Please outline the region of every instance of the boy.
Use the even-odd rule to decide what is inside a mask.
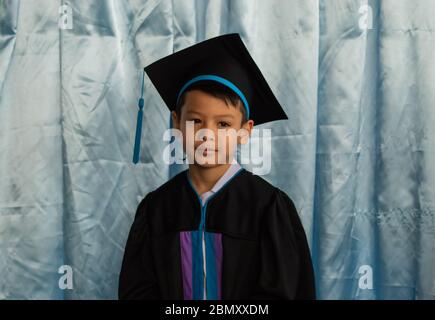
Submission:
[[[254,125],[287,118],[264,78],[243,43],[238,34],[229,34],[207,40],[159,60],[144,69],[171,111],[174,128],[182,131],[183,147],[189,159],[189,169],[180,173],[157,189],[147,194],[139,205],[127,242],[119,282],[119,299],[315,299],[313,268],[305,234],[292,200],[282,191],[259,177],[242,168],[233,161],[235,146],[246,141],[243,136],[235,140],[218,134],[231,130],[242,130],[249,135]],[[190,141],[186,134],[189,123],[195,133],[203,130],[202,141]],[[226,161],[209,161],[218,158]]]

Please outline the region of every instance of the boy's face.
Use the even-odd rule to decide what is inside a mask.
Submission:
[[[174,127],[182,132],[183,138],[183,148],[189,159],[193,159],[194,164],[204,167],[212,167],[232,162],[238,143],[246,143],[250,134],[254,124],[253,120],[249,120],[242,125],[243,115],[241,109],[244,106],[237,106],[227,105],[224,100],[215,97],[199,90],[192,90],[185,93],[185,102],[181,109],[179,117],[174,110],[172,116]],[[193,128],[194,136],[188,131],[189,125]],[[193,148],[186,147],[193,146]]]

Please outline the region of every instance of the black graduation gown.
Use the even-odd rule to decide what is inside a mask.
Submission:
[[[127,241],[119,281],[119,299],[186,299],[186,290],[185,267],[180,246],[182,232],[194,232],[199,229],[200,222],[204,221],[204,232],[220,236],[220,249],[219,272],[210,272],[210,276],[218,277],[219,298],[224,300],[231,299],[315,299],[314,274],[308,245],[305,233],[292,200],[282,191],[258,176],[242,168],[239,173],[235,176],[218,191],[207,203],[206,210],[202,210],[198,196],[190,183],[186,170],[180,173],[154,191],[148,193],[139,205]]]

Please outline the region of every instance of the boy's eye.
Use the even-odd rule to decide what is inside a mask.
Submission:
[[[231,124],[227,122],[221,121],[220,123],[219,121],[219,126],[224,127],[230,127],[231,125]]]
[[[201,119],[197,118],[193,118],[193,119],[188,120],[191,121],[192,121],[196,124],[197,123],[201,123]]]

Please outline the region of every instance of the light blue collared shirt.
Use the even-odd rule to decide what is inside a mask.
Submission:
[[[202,202],[203,206],[204,205],[208,198],[218,191],[221,187],[235,175],[241,168],[241,167],[237,162],[235,163],[230,165],[228,169],[227,170],[215,184],[212,188],[212,189],[200,195]]]

